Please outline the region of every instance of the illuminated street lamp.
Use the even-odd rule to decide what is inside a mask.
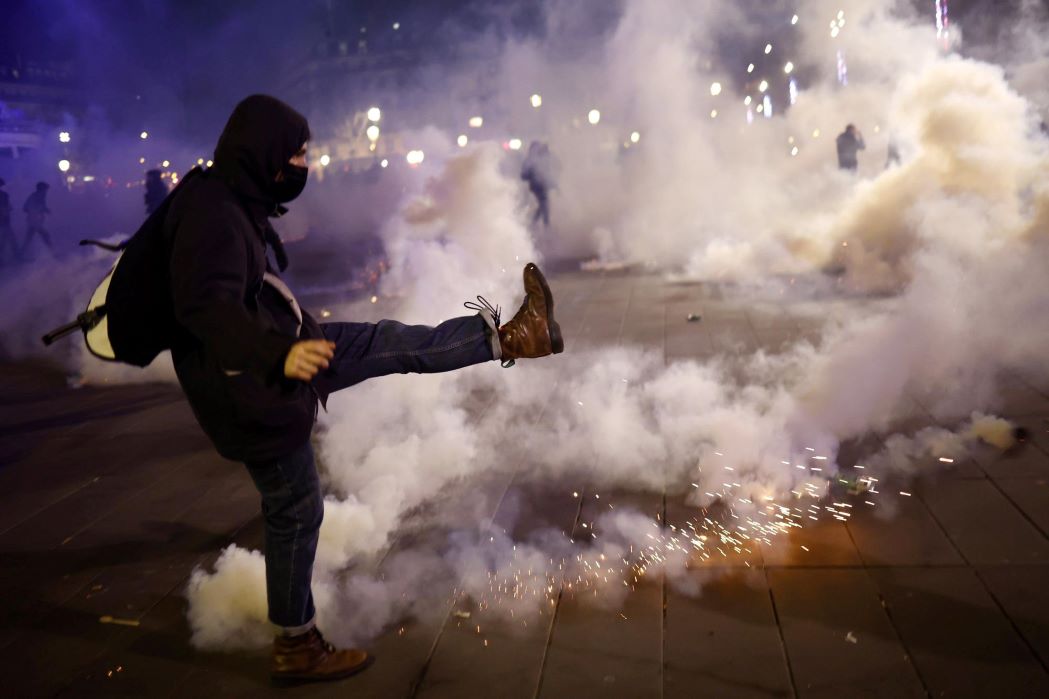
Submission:
[[[147,131],[142,131],[140,134],[140,138],[141,140],[145,140],[149,137],[147,136],[149,135]]]
[[[470,117],[468,123],[471,128],[479,128],[483,126],[483,118],[480,116],[474,116]]]
[[[588,114],[588,122],[592,125],[596,125],[600,122],[601,114],[599,110],[595,109],[591,109]]]
[[[59,132],[59,141],[62,143],[69,143],[71,139],[70,137],[70,133],[66,131]]]
[[[58,162],[58,169],[63,173],[69,170],[71,165],[69,160],[63,159]]]
[[[720,82],[713,82],[710,87],[710,93],[712,96],[716,96],[720,94],[722,90],[722,86]]]
[[[331,160],[329,154],[325,154],[320,157],[320,166],[325,167],[329,165]]]
[[[762,80],[760,84],[759,85],[759,91],[763,93],[767,91],[768,87],[768,83],[767,80]]]
[[[538,94],[533,94],[530,98],[530,104],[535,108],[539,108],[542,104],[542,97]]]
[[[641,136],[639,132],[635,131],[630,134],[630,141],[635,144],[639,142]]]
[[[406,158],[407,163],[412,166],[416,166],[420,164],[424,161],[425,156],[423,150],[412,150],[407,153]]]
[[[460,134],[457,139],[457,143],[459,147],[466,147],[469,141],[467,134]]]
[[[785,64],[784,69],[784,73],[789,75],[790,74],[791,74],[794,68],[794,64],[789,61]]]
[[[374,124],[367,127],[366,132],[367,137],[370,141],[374,142],[378,140],[380,134],[380,130],[378,126]]]
[[[508,140],[508,145],[511,150],[517,151],[521,149],[522,143],[521,139],[517,138],[512,138]]]
[[[381,119],[381,110],[377,107],[370,107],[367,112],[367,118],[372,122],[379,122]]]

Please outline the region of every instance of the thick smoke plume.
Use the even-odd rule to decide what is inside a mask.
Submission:
[[[760,103],[759,87],[736,77],[749,58],[722,49],[770,30],[735,3],[632,2],[601,16],[583,47],[571,43],[584,21],[573,2],[550,3],[544,38],[508,44],[500,65],[505,89],[492,103],[507,113],[534,88],[543,92],[544,108],[510,125],[521,137],[546,139],[562,165],[552,200],[556,236],[529,231],[527,199],[513,156],[486,142],[455,150],[453,133],[425,130],[427,184],[414,183],[381,231],[390,266],[378,302],[332,308],[333,319],[391,318],[432,323],[461,312],[460,304],[479,293],[512,309],[520,297],[520,266],[544,256],[596,256],[711,281],[725,280],[740,295],[790,290],[780,279],[796,276],[823,294],[870,295],[853,315],[829,316],[818,340],[798,343],[782,352],[670,363],[644,349],[603,347],[564,355],[503,370],[495,363],[447,375],[390,377],[367,382],[332,398],[316,439],[328,495],[314,582],[320,623],[338,639],[364,642],[404,615],[445,613],[449,606],[421,604],[440,579],[467,596],[521,614],[546,608],[549,590],[571,584],[614,603],[644,576],[658,571],[687,588],[686,563],[739,532],[726,523],[692,533],[667,530],[639,512],[608,512],[587,523],[597,539],[572,542],[570,532],[546,529],[518,542],[490,523],[495,499],[483,490],[493,476],[516,473],[519,480],[684,494],[698,507],[729,509],[774,546],[792,526],[789,511],[798,502],[812,507],[853,473],[839,473],[837,458],[841,443],[881,432],[885,445],[865,465],[903,483],[929,455],[953,459],[974,437],[1005,447],[1007,426],[972,411],[995,411],[1003,372],[1045,381],[1040,355],[1049,338],[1044,276],[1049,228],[1049,156],[1032,95],[1018,93],[1009,56],[993,56],[996,64],[944,54],[928,18],[872,0],[801,3],[797,33],[776,44],[762,70],[783,89],[783,61],[795,63],[800,94],[789,112],[747,123],[745,98]],[[262,561],[257,554],[230,547],[210,571],[195,572],[188,592],[195,643],[212,649],[257,644],[267,639]],[[833,139],[848,122],[856,122],[869,142],[857,175],[836,169]],[[917,405],[956,429],[891,435]],[[1047,54],[1027,32],[1018,65],[1030,66]],[[827,36],[827,24],[842,7],[847,23],[836,44]],[[902,162],[884,167],[889,139],[898,146]],[[383,558],[408,527],[421,543],[399,545]],[[836,51],[848,62],[848,86],[839,81]],[[466,483],[477,490],[470,506],[455,496]],[[511,579],[525,595],[499,595]],[[592,107],[603,113],[598,125],[586,123]]]

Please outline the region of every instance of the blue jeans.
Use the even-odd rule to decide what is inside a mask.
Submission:
[[[284,457],[246,464],[261,496],[264,521],[267,594],[270,621],[292,635],[312,628],[315,612],[311,589],[312,571],[323,513],[323,500],[311,446],[308,442]],[[406,325],[389,319],[376,323],[333,323],[321,325],[325,337],[336,345],[330,367],[315,378],[314,385],[322,397],[370,378],[397,373],[431,373],[448,371],[492,360],[499,343],[491,324],[482,314],[448,320],[435,327]]]

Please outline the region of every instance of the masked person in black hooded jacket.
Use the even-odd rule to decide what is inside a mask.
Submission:
[[[316,626],[310,581],[324,506],[310,441],[318,406],[331,392],[386,374],[443,372],[497,359],[507,366],[515,359],[546,356],[564,350],[560,329],[553,317],[553,296],[535,264],[524,267],[525,299],[515,317],[501,326],[497,311],[479,297],[481,304],[466,304],[478,314],[449,320],[435,326],[408,326],[388,319],[377,323],[318,323],[298,302],[268,260],[271,251],[281,272],[289,261],[269,219],[284,212],[282,205],[300,195],[307,182],[306,152],[310,134],[306,118],[275,98],[256,94],[243,100],[234,110],[216,146],[214,168],[185,182],[173,199],[163,227],[171,251],[170,282],[177,326],[172,351],[176,373],[199,423],[223,456],[245,463],[260,493],[264,520],[267,594],[270,621],[279,628],[273,646],[271,673],[276,680],[318,680],[344,678],[366,667],[371,660],[364,650],[339,650],[324,640]]]

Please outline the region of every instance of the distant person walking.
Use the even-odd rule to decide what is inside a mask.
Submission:
[[[15,239],[14,233],[11,227],[11,207],[9,194],[2,189],[7,183],[0,177],[0,265],[4,264],[8,249],[10,249],[11,262],[15,262],[18,258],[18,248]]]
[[[23,210],[26,215],[27,224],[26,235],[21,248],[21,255],[25,257],[35,233],[39,235],[47,248],[53,255],[53,249],[49,233],[44,226],[46,216],[51,213],[47,205],[47,193],[50,186],[45,182],[38,182],[35,191],[29,195],[23,206]]]
[[[156,169],[152,169],[146,172],[145,189],[144,199],[147,215],[152,214],[161,204],[167,196],[169,192],[168,188],[161,177],[161,171]]]
[[[843,170],[856,171],[858,167],[857,152],[865,149],[865,143],[862,135],[853,124],[848,124],[843,133],[839,134],[836,140],[837,154],[838,158],[839,168]]]
[[[532,220],[533,225],[541,220],[546,228],[550,226],[550,217],[549,192],[553,186],[554,168],[553,158],[547,145],[539,140],[530,144],[526,157],[522,166],[521,179],[527,183],[530,191],[536,200],[537,208]]]

